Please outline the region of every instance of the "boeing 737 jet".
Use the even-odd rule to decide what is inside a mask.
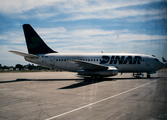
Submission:
[[[9,51],[11,52],[22,56],[26,59],[25,60],[36,64],[50,68],[60,69],[62,70],[74,72],[78,72],[78,75],[89,76],[93,78],[99,77],[103,77],[114,76],[118,74],[118,72],[123,73],[133,73],[133,75],[142,75],[143,73],[147,73],[147,77],[150,78],[150,74],[156,73],[156,71],[161,69],[165,67],[166,65],[158,60],[156,57],[148,55],[141,54],[113,53],[70,53],[72,54],[66,53],[57,53],[59,52],[53,50],[45,44],[45,43],[32,27],[28,24],[24,24],[23,27],[26,42],[28,51],[29,54],[21,52],[13,51]]]

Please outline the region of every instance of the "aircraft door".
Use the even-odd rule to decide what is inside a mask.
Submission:
[[[148,59],[150,58],[146,59],[146,65],[149,66],[150,66],[150,59]]]
[[[54,67],[55,59],[52,55],[50,58],[50,66],[53,67]]]

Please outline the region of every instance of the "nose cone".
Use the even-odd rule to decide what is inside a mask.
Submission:
[[[159,62],[158,67],[157,65],[158,70],[165,68],[167,65],[161,62]]]

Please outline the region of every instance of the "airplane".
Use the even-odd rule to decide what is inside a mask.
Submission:
[[[165,67],[166,65],[158,60],[156,57],[148,55],[142,54],[117,53],[64,53],[58,53],[58,52],[51,49],[42,39],[31,26],[30,24],[23,24],[23,29],[27,46],[28,52],[29,54],[21,52],[15,51],[8,51],[17,54],[24,57],[26,61],[27,61],[46,67],[55,69],[59,69],[72,72],[78,72],[78,75],[85,76],[89,76],[93,79],[99,77],[104,77],[115,76],[119,73],[133,73],[133,77],[134,76],[142,75],[143,73],[147,73],[147,78],[150,78],[150,74],[152,74],[156,73],[156,71],[161,69]]]

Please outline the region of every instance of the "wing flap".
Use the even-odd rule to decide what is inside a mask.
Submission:
[[[25,57],[32,58],[38,58],[38,56],[30,54],[20,52],[16,51],[8,51],[18,55]]]

